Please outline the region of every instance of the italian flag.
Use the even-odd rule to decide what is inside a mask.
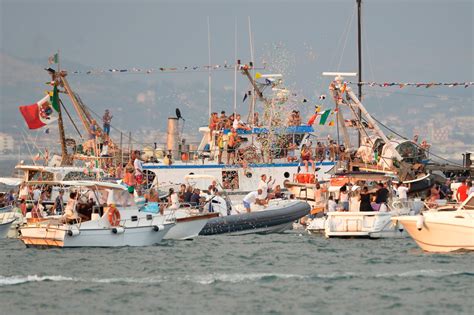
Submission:
[[[329,115],[330,115],[331,111],[332,110],[328,109],[324,111],[321,115],[319,125],[325,125],[325,124],[327,120]]]
[[[47,95],[35,104],[20,106],[19,109],[27,124],[29,129],[37,129],[56,121],[58,117],[57,113],[53,107],[50,95]]]

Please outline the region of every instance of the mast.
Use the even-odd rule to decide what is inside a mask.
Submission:
[[[358,99],[362,101],[362,55],[361,34],[361,8],[362,0],[356,0],[357,2],[358,18]],[[358,146],[360,147],[362,143],[361,138],[361,133],[359,130],[358,135]],[[358,118],[361,123],[362,121],[362,113],[360,108],[359,107],[358,114]]]
[[[208,110],[208,114],[209,118],[211,116],[212,106],[212,101],[211,92],[212,88],[211,77],[211,48],[210,29],[210,19],[208,15],[207,19],[208,33],[208,60],[209,66],[208,71],[209,69],[208,76],[208,89],[209,87],[208,96],[208,106],[209,106]]]
[[[235,20],[235,24],[234,43],[234,63],[235,61],[234,68],[234,110],[233,108],[234,115],[236,115],[237,99],[237,70],[240,65],[238,64],[241,63],[237,61],[237,17]]]
[[[61,166],[70,165],[71,163],[70,159],[68,155],[67,150],[65,136],[64,125],[62,117],[61,103],[59,101],[58,104],[58,128],[61,147]],[[57,72],[55,73],[51,73],[52,79],[56,88],[57,91],[57,89],[56,85],[61,83],[60,82],[60,78],[58,81],[56,77],[60,77],[60,72],[61,74],[60,67],[59,55],[59,51],[58,49],[57,56]]]
[[[255,62],[254,57],[253,41],[251,25],[251,20],[250,16],[248,16],[248,20],[249,38],[250,56],[251,54],[250,63],[252,69]],[[256,99],[255,90],[252,85],[253,90],[251,96],[251,101],[248,120],[250,122],[252,122],[253,127],[255,124],[254,118],[255,108]]]

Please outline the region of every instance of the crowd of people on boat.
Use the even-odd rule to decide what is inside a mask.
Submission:
[[[345,211],[388,211],[387,203],[389,199],[395,197],[400,201],[403,206],[408,206],[408,196],[411,186],[410,184],[401,183],[379,182],[370,186],[366,181],[358,181],[354,184],[349,182],[343,185],[336,191],[329,193],[328,187],[316,182],[315,186],[314,197],[316,207],[322,207],[324,212]],[[444,184],[433,185],[429,190],[424,199],[426,204],[434,206],[444,201],[449,202],[463,202],[469,195],[474,193],[473,181],[464,179],[454,193],[451,188],[451,180],[448,179]]]

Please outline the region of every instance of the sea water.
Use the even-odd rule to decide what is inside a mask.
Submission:
[[[422,252],[410,238],[373,240],[361,239],[331,239],[292,232],[285,234],[199,237],[193,241],[170,241],[158,246],[131,248],[34,249],[25,247],[19,240],[0,240],[0,314],[95,314],[99,313],[132,314],[152,313],[159,314],[382,314],[474,314],[474,253],[434,254]]]

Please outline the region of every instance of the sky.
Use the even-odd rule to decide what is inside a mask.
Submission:
[[[266,61],[271,69],[285,74],[285,83],[299,93],[316,99],[318,95],[326,93],[329,79],[321,76],[322,71],[357,71],[357,56],[355,0],[323,1],[134,1],[76,0],[48,1],[0,0],[0,85],[1,131],[24,127],[17,109],[19,105],[33,103],[41,98],[48,77],[42,69],[46,66],[48,56],[59,50],[62,68],[69,70],[151,68],[182,66],[200,66],[208,64],[208,16],[210,23],[212,64],[234,63],[235,53],[242,62],[250,62],[249,19],[252,31],[255,63],[258,67]],[[362,16],[363,40],[363,80],[383,82],[456,82],[473,81],[473,23],[474,1],[437,1],[408,1],[364,0]],[[86,102],[100,113],[107,107],[113,111],[117,128],[130,131],[140,126],[154,126],[161,129],[176,107],[183,103],[185,116],[198,125],[207,122],[207,72],[173,74],[69,75],[70,83]],[[439,95],[472,104],[472,88],[441,88],[428,91],[410,90],[405,93],[429,95],[425,97],[384,95],[383,104],[367,90],[367,107],[372,110],[396,112],[399,104],[408,106],[432,100],[428,97]],[[232,109],[234,77],[231,71],[213,72],[213,110]],[[248,88],[248,83],[240,74],[237,82],[239,112],[245,113],[247,106],[240,103],[242,96]],[[444,106],[456,106],[452,102]]]

